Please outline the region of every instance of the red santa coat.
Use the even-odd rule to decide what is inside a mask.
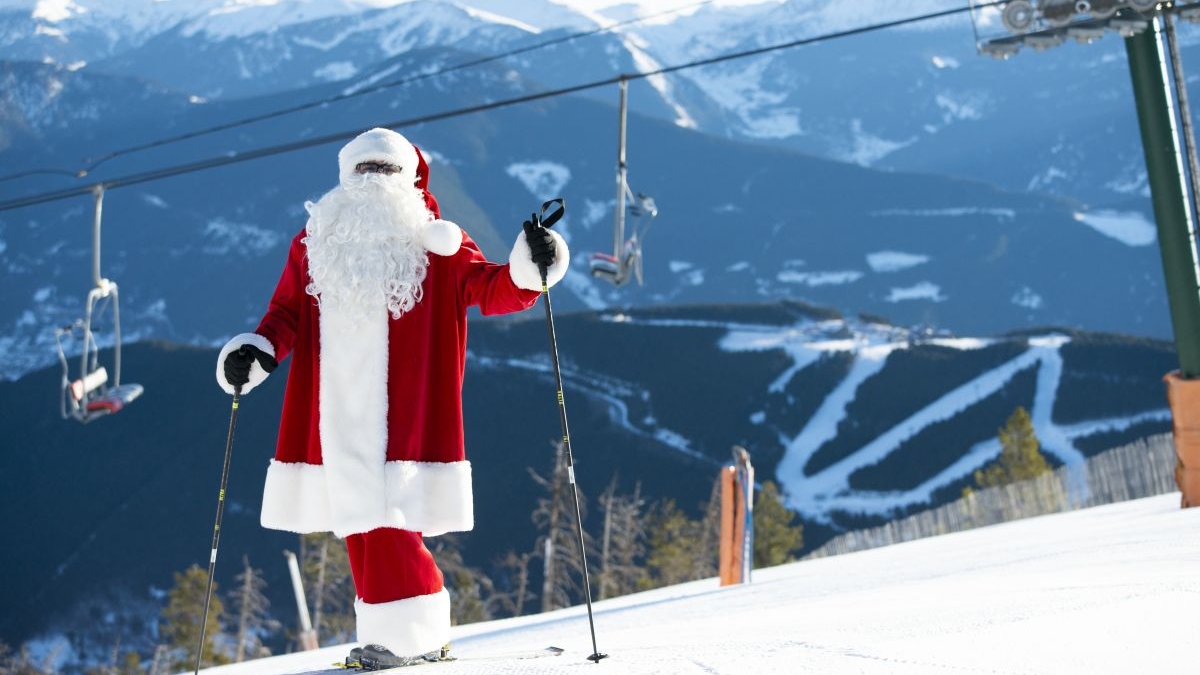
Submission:
[[[535,304],[540,292],[517,286],[514,276],[532,287],[526,245],[519,238],[509,265],[490,263],[464,231],[460,247],[452,255],[430,255],[421,301],[398,319],[391,319],[384,308],[369,325],[350,325],[330,311],[322,310],[305,289],[310,277],[302,231],[292,242],[286,266],[256,334],[266,340],[277,359],[293,355],[284,401],[276,454],[269,467],[264,492],[261,520],[265,527],[303,533],[329,530],[340,536],[388,527],[433,534],[473,528],[471,467],[465,456],[462,411],[462,392],[467,336],[467,307],[478,306],[485,316],[525,310]],[[562,254],[566,245],[556,236]]]

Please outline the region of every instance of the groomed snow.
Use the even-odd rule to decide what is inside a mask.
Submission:
[[[931,256],[897,251],[886,250],[866,254],[868,264],[874,272],[881,273],[897,272],[929,262]]]
[[[1178,492],[1151,498],[1015,522],[836,557],[800,562],[754,572],[753,584],[722,589],[710,579],[595,603],[597,645],[610,657],[596,666],[585,660],[592,651],[585,609],[577,607],[546,614],[457,627],[452,630],[453,650],[464,656],[554,645],[567,649],[563,656],[527,661],[452,663],[421,667],[413,674],[482,675],[582,673],[712,675],[876,674],[987,673],[993,675],[1126,675],[1130,673],[1195,674],[1200,638],[1193,621],[1200,592],[1200,509],[1180,510]],[[323,668],[346,655],[349,645],[204,670],[209,675],[279,675]]]
[[[1129,246],[1147,246],[1156,242],[1156,228],[1155,224],[1147,220],[1145,216],[1137,212],[1121,212],[1102,210],[1086,213],[1074,213],[1075,220],[1088,226],[1105,235]]]

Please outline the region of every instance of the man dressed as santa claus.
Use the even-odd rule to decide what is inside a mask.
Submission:
[[[546,267],[548,286],[564,277],[570,253],[560,235],[526,222],[505,265],[489,262],[465,231],[441,218],[437,204],[428,190],[429,169],[418,149],[396,131],[375,128],[360,135],[339,151],[339,184],[315,203],[305,203],[310,219],[293,241],[281,278],[257,330],[232,338],[219,354],[216,379],[225,391],[247,393],[265,379],[277,362],[292,354],[275,457],[268,467],[261,516],[263,527],[301,533],[331,531],[346,541],[356,592],[357,636],[363,644],[350,658],[377,668],[404,665],[438,651],[449,640],[450,604],[442,575],[421,537],[473,528],[471,466],[465,457],[462,406],[468,306],[478,306],[485,316],[514,312],[533,307],[543,287],[540,267]]]

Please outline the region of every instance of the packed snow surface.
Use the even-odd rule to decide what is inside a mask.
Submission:
[[[418,667],[421,674],[480,675],[581,673],[711,675],[877,674],[986,673],[994,675],[1195,674],[1200,635],[1192,621],[1200,594],[1200,509],[1180,510],[1178,492],[1146,499],[1020,521],[836,557],[800,562],[754,572],[753,584],[720,589],[714,578],[595,603],[597,646],[610,657],[595,666],[585,659],[593,653],[584,607],[453,628],[452,649],[463,657],[554,645],[567,649],[560,657],[521,661],[461,662]],[[348,653],[349,645],[208,669],[208,675],[281,675],[325,668]]]
[[[1105,235],[1129,246],[1147,246],[1156,242],[1156,226],[1140,213],[1136,212],[1121,212],[1102,210],[1088,213],[1074,213],[1074,219],[1092,228]]]

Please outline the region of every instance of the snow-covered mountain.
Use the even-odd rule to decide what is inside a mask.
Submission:
[[[968,176],[1014,189],[1056,193],[1096,207],[1144,204],[1146,186],[1123,47],[1115,34],[1088,46],[1072,45],[1002,63],[976,54],[970,16],[962,15],[654,77],[630,101],[634,110],[707,133],[797,149],[866,166]],[[912,0],[890,3],[807,0],[613,5],[572,0],[437,2],[430,0],[289,0],[267,3],[196,2],[9,0],[0,8],[0,54],[9,59],[52,61],[69,67],[150,79],[189,95],[208,99],[267,95],[359,76],[380,61],[417,48],[452,48],[476,55],[496,54],[620,21],[612,31],[509,58],[503,63],[545,86],[563,86],[822,35],[960,6],[947,0]],[[1185,63],[1194,59],[1197,31],[1185,22],[1180,29]],[[611,91],[582,94],[612,102]]]
[[[611,250],[613,175],[612,106],[570,96],[403,129],[432,156],[434,188],[448,217],[462,223],[492,257],[503,261],[525,215],[545,198],[566,196],[569,215],[561,226],[577,257],[561,289],[560,309],[749,302],[786,298],[884,316],[903,325],[925,324],[962,333],[989,334],[1024,327],[1053,325],[1157,336],[1170,334],[1154,228],[1139,205],[1115,210],[1090,210],[1068,200],[935,175],[876,170],[781,148],[722,139],[647,116],[631,120],[629,157],[634,188],[655,196],[661,213],[644,234],[646,285],[614,288],[586,273],[590,253]],[[104,274],[121,284],[125,335],[212,345],[252,325],[275,282],[288,240],[303,226],[302,202],[319,196],[335,180],[334,144],[111,191],[105,200]],[[35,111],[39,126],[26,125],[3,157],[33,157],[52,166],[71,157],[137,143],[152,122],[174,131],[201,128],[212,119],[241,119],[289,103],[291,96],[199,103],[133,79],[114,82],[82,70],[28,65],[24,98],[7,102],[15,114]],[[71,323],[81,312],[81,297],[90,284],[90,196],[0,213],[1,254],[9,276],[0,318],[4,376],[13,377],[54,359],[51,327]],[[271,121],[111,159],[89,176],[100,181],[190,159],[211,158],[312,137],[521,95],[538,86],[498,63],[419,82],[401,91],[382,91]],[[121,90],[124,102],[137,97],[139,82],[145,91],[135,117],[115,121],[73,115],[94,91]],[[377,66],[379,72],[412,71],[418,63],[453,61],[463,54],[435,50],[407,54]],[[69,186],[73,179],[50,176],[7,182],[14,195]],[[341,83],[305,90],[311,99],[345,90]],[[115,111],[118,103],[103,98],[92,106]]]

